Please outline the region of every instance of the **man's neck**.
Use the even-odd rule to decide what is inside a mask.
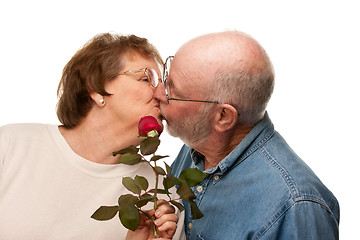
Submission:
[[[204,170],[210,169],[218,165],[222,159],[223,159],[235,149],[246,136],[250,132],[251,128],[240,129],[240,128],[232,132],[219,134],[214,134],[210,135],[206,142],[199,147],[194,149],[205,156],[204,163]]]

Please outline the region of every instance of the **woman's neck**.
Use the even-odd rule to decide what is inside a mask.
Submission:
[[[63,127],[58,127],[61,133],[71,148],[74,152],[87,160],[103,164],[113,164],[117,163],[117,158],[113,157],[112,153],[126,147],[133,145],[137,145],[141,142],[137,137],[137,127],[122,123],[122,122],[113,123],[112,119],[109,119],[105,116],[99,116],[95,115],[90,112],[79,125],[71,129]]]

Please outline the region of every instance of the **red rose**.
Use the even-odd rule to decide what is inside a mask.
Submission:
[[[162,134],[163,128],[153,116],[146,116],[142,118],[141,118],[138,125],[139,135],[142,136],[147,136],[148,132],[155,130],[157,131],[160,136],[161,132]]]

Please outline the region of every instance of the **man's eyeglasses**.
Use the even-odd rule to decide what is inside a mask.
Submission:
[[[153,87],[157,87],[157,86],[159,82],[159,77],[157,73],[153,68],[149,67],[146,68],[137,70],[128,70],[122,73],[117,74],[120,75],[124,75],[128,73],[135,73],[144,72],[145,74],[140,80],[148,81]]]
[[[185,99],[175,98],[171,98],[170,95],[170,87],[168,81],[169,74],[171,62],[173,60],[174,56],[169,56],[166,60],[164,66],[164,73],[163,80],[166,97],[168,103],[170,103],[170,100],[182,101],[197,102],[210,103],[221,104],[221,103],[217,101],[205,100]]]

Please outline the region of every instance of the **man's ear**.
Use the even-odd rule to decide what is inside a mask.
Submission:
[[[227,104],[220,104],[222,105],[218,105],[218,110],[215,117],[216,122],[215,123],[215,130],[218,132],[224,132],[228,130],[233,128],[236,124],[238,117],[238,113],[236,109],[231,105]]]
[[[91,91],[90,96],[94,102],[97,106],[101,107],[105,106],[106,102],[105,101],[104,96],[101,95],[101,94],[94,92],[92,92]]]

